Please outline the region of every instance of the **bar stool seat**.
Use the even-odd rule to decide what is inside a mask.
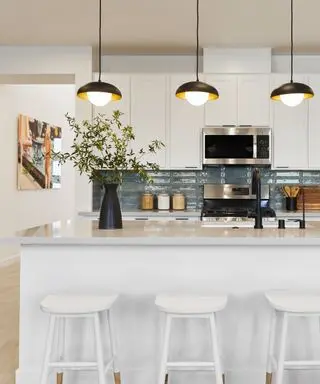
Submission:
[[[156,306],[163,312],[180,314],[199,314],[217,312],[223,309],[226,305],[227,301],[227,295],[206,296],[184,295],[158,295],[155,302]]]
[[[266,297],[272,307],[279,311],[291,312],[298,313],[307,313],[305,312],[314,313],[320,313],[320,292],[316,293],[315,292],[301,291],[302,292],[296,291],[282,290],[284,291],[270,291],[265,294]]]
[[[42,311],[47,313],[64,314],[86,314],[104,311],[110,309],[113,304],[117,298],[117,295],[104,296],[90,295],[49,295],[41,302],[40,306]]]

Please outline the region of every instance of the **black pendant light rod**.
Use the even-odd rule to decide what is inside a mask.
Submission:
[[[196,30],[197,42],[196,55],[197,59],[196,64],[196,80],[199,81],[199,0],[197,0],[197,23]]]
[[[293,83],[293,43],[294,45],[293,38],[293,16],[294,18],[293,9],[293,0],[291,0],[291,78],[290,82]]]
[[[101,82],[101,63],[102,59],[101,54],[101,38],[102,26],[101,28],[102,22],[102,2],[103,1],[99,0],[99,77],[98,81]]]

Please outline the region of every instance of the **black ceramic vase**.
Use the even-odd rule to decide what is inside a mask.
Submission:
[[[117,192],[118,184],[105,184],[104,189],[105,191],[100,210],[99,229],[123,229],[122,221],[122,217],[119,200]]]

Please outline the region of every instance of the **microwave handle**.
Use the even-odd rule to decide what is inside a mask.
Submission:
[[[257,137],[255,134],[253,137],[253,158],[256,159],[257,157]]]

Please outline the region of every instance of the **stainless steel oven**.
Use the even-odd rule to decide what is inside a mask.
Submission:
[[[267,127],[208,127],[202,129],[202,142],[203,164],[208,165],[224,164],[237,165],[267,165],[271,164],[271,129]]]

